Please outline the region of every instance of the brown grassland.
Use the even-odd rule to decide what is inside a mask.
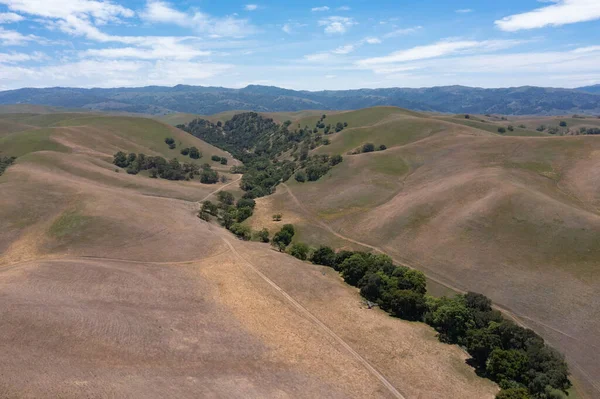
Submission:
[[[430,279],[431,292],[448,294],[451,290],[480,292],[488,296],[511,317],[540,334],[567,356],[580,395],[591,398],[600,397],[600,223],[600,139],[594,136],[551,136],[534,130],[541,122],[553,127],[566,118],[488,118],[485,129],[460,117],[419,114],[389,107],[380,108],[342,113],[327,118],[328,122],[349,121],[349,128],[329,136],[332,144],[316,148],[315,153],[344,154],[344,161],[316,182],[298,183],[292,179],[272,196],[259,201],[259,211],[248,221],[255,229],[266,227],[273,231],[278,227],[267,217],[277,212],[285,215],[281,224],[291,220],[300,229],[296,239],[314,246],[324,244],[384,251],[400,263],[423,270]],[[387,145],[386,151],[354,155],[346,154],[367,142]],[[512,136],[496,134],[497,126],[526,125]],[[594,126],[596,119],[565,119],[570,126],[579,123]],[[311,126],[317,120],[308,118],[303,122]]]
[[[273,250],[266,244],[239,241],[219,226],[197,219],[198,202],[211,197],[218,189],[234,189],[240,176],[227,174],[229,182],[206,186],[197,182],[175,182],[116,172],[111,155],[120,150],[179,158],[179,147],[196,145],[205,156],[198,162],[210,160],[210,155],[231,156],[183,132],[151,119],[80,114],[0,114],[0,132],[0,153],[19,157],[0,179],[0,398],[64,398],[99,397],[158,398],[171,397],[318,398],[493,398],[498,386],[477,376],[465,362],[467,355],[459,348],[438,342],[433,330],[423,324],[402,321],[363,306],[357,290],[344,284],[334,270],[305,263]],[[394,167],[393,177],[384,205],[402,192],[403,170]],[[345,239],[333,238],[324,226],[319,233],[307,233],[310,223],[303,222],[302,233],[339,241],[337,245],[349,245]],[[343,216],[323,218],[348,234],[366,239],[343,223]],[[411,150],[399,148],[389,153],[404,157],[414,176],[415,159],[408,156]],[[278,195],[260,200],[257,215],[265,214],[269,201],[278,202]],[[167,135],[175,138],[178,148],[170,151],[163,141]],[[294,191],[310,207],[312,192]],[[394,235],[380,244],[391,248],[398,236]],[[308,218],[301,209],[297,209],[298,225]],[[386,161],[373,168],[387,171]],[[512,167],[509,173],[528,173]],[[325,208],[315,214],[332,215]],[[342,209],[339,215],[352,213]]]

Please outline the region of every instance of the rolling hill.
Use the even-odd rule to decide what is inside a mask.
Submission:
[[[278,187],[276,194],[258,200],[258,211],[248,222],[256,229],[265,227],[274,232],[276,225],[268,217],[279,212],[299,227],[296,240],[315,246],[325,244],[333,246],[385,252],[399,262],[424,271],[430,279],[432,292],[443,294],[453,290],[483,292],[508,313],[539,333],[566,355],[581,390],[591,398],[600,394],[600,351],[596,350],[600,332],[600,302],[595,294],[600,290],[599,248],[600,220],[600,188],[598,184],[600,165],[600,141],[594,136],[554,136],[534,129],[541,123],[557,126],[562,119],[575,130],[583,126],[595,126],[597,119],[546,118],[495,120],[479,116],[470,119],[421,114],[390,107],[383,107],[337,114],[327,118],[327,122],[351,121],[348,128],[328,136],[332,144],[318,147],[312,153],[344,156],[344,161],[315,182],[300,183],[292,180]],[[368,142],[387,145],[387,150],[353,155],[347,154]],[[497,128],[510,125],[525,127],[514,130],[514,136],[498,134]],[[299,122],[312,126],[318,118],[308,118]]]
[[[84,89],[78,88],[29,88],[0,92],[0,104],[40,104],[54,106],[84,108],[89,110],[129,112],[160,115],[178,112],[191,114],[210,115],[226,111],[241,110],[261,112],[289,112],[307,110],[351,110],[376,106],[396,106],[421,111],[452,113],[527,115],[600,114],[600,97],[592,91],[534,87],[524,87],[489,89],[455,86],[423,88],[396,88],[309,92],[253,85],[240,89],[178,85],[174,87],[153,86],[137,88]]]
[[[210,186],[197,181],[171,181],[128,174],[111,163],[114,152],[121,150],[184,160],[178,149],[195,145],[204,155],[196,163],[208,162],[210,155],[231,156],[189,134],[151,119],[78,113],[37,113],[0,114],[0,154],[19,157],[0,178],[0,349],[0,397],[157,397],[270,397],[493,398],[498,386],[477,376],[465,362],[467,355],[457,347],[441,344],[430,327],[388,317],[384,312],[364,307],[356,290],[344,284],[331,269],[309,264],[269,249],[269,245],[237,240],[223,228],[196,218],[200,202],[224,188],[235,192],[238,176],[230,175],[217,163],[212,164],[230,179]],[[170,150],[163,140],[173,136],[177,149]]]

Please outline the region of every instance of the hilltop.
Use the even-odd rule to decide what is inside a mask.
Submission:
[[[236,110],[263,112],[289,112],[305,110],[351,110],[376,106],[396,106],[419,111],[454,113],[525,115],[600,114],[600,97],[593,91],[562,89],[558,88],[524,87],[489,89],[455,86],[423,88],[395,88],[328,91],[298,91],[266,86],[251,85],[240,89],[179,85],[174,87],[153,86],[136,88],[83,89],[79,88],[27,88],[0,92],[0,104],[40,104],[54,106],[83,108],[89,110],[129,112],[162,115],[176,112],[207,115]]]

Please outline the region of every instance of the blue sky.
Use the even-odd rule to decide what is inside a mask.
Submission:
[[[258,84],[310,90],[386,87],[425,87],[455,84],[484,87],[502,87],[528,85],[571,87],[600,83],[600,0],[557,0],[453,1],[431,0],[409,1],[396,0],[314,1],[271,1],[43,0],[0,0],[0,90],[27,87],[71,86],[84,87],[107,87],[184,84],[235,87]]]

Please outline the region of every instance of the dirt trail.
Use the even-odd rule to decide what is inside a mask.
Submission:
[[[358,353],[338,335],[322,322],[307,309],[283,290],[283,289],[256,268],[252,263],[242,256],[225,236],[221,235],[221,239],[240,260],[249,268],[277,291],[306,317],[314,323],[343,347],[371,373],[384,385],[393,396],[399,399],[406,399],[395,387],[362,356]]]
[[[229,186],[241,180],[242,176],[241,174],[238,178],[222,186],[216,190],[210,193],[206,196],[197,202],[201,202],[200,203],[206,200],[212,196],[213,195],[223,190],[224,188]]]
[[[388,255],[383,249],[351,238],[343,235],[335,231],[327,224],[310,213],[310,212],[299,200],[285,183],[280,184],[285,187],[295,203],[309,218],[312,221],[318,224],[332,234],[341,239],[370,249],[380,253]],[[560,330],[550,326],[532,318],[526,316],[518,315],[512,311],[498,304],[494,304],[493,307],[500,311],[511,319],[520,326],[528,328],[520,319],[526,319],[543,326],[569,338],[577,340],[576,338]],[[466,293],[466,291],[454,286],[434,277],[427,275],[428,279],[434,282],[459,293]],[[418,269],[405,261],[392,257],[392,260],[398,264],[413,269]]]

